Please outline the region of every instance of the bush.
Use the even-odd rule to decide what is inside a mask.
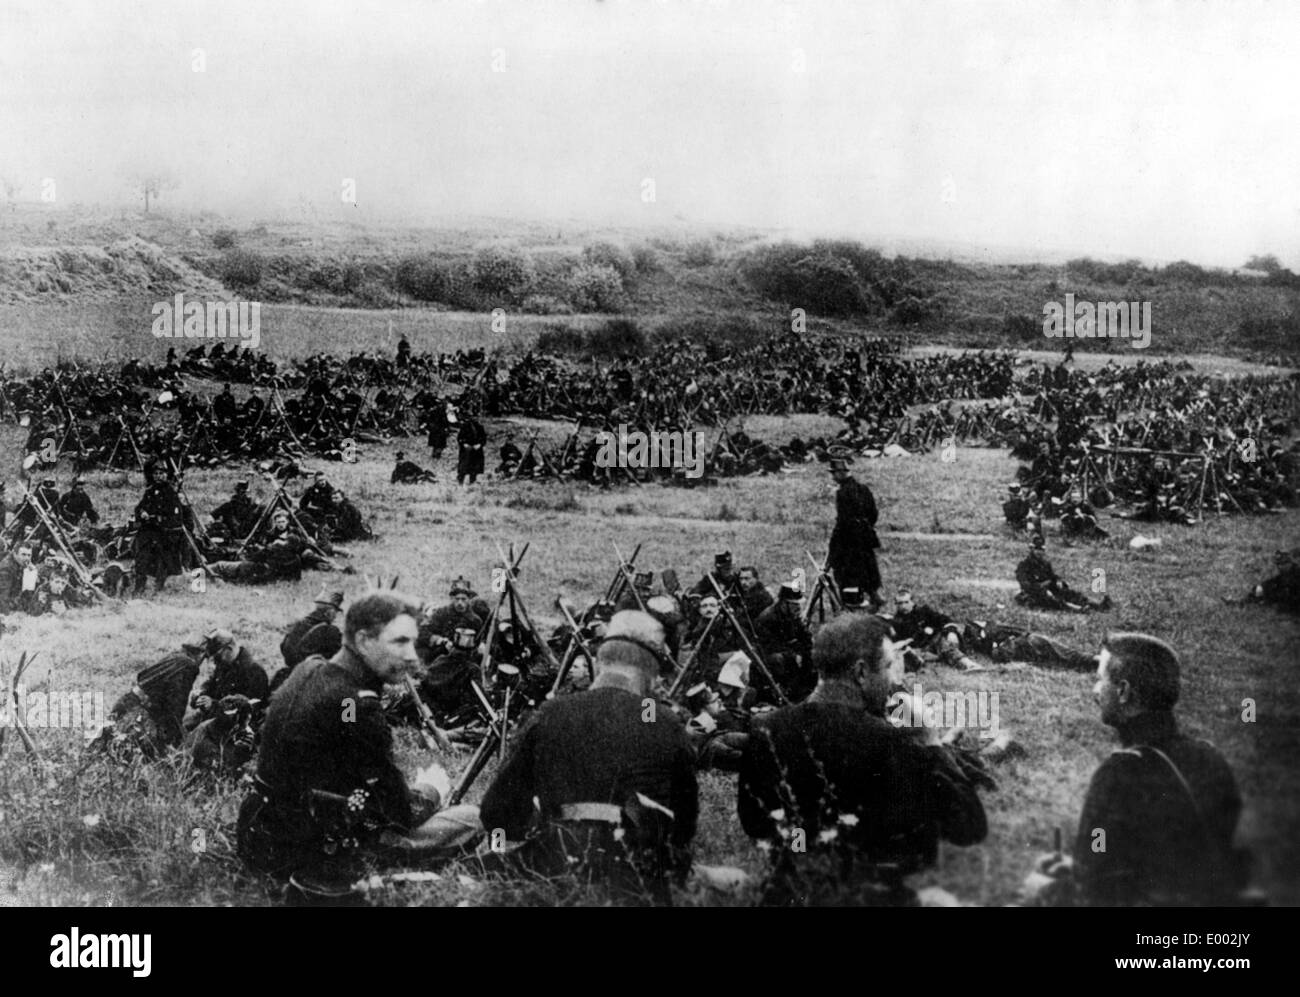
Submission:
[[[398,261],[394,277],[394,284],[399,291],[417,300],[431,302],[446,302],[451,300],[454,280],[448,266],[433,256],[426,254],[407,255]]]
[[[896,303],[891,310],[890,317],[893,322],[902,325],[916,325],[938,317],[941,311],[939,303],[934,298],[925,298],[909,293]]]
[[[746,315],[727,315],[717,316],[707,315],[671,319],[655,331],[656,342],[667,345],[682,339],[702,346],[710,360],[715,360],[736,349],[748,349],[762,342],[773,330],[760,322]]]
[[[626,310],[628,302],[621,280],[616,270],[606,265],[582,263],[575,268],[568,278],[568,295],[571,303],[578,311],[617,312]]]
[[[590,264],[608,266],[616,271],[624,287],[630,287],[635,281],[637,269],[633,256],[623,247],[611,242],[603,241],[584,247],[582,255],[584,261]]]
[[[474,254],[470,270],[473,286],[480,293],[495,299],[514,300],[516,295],[526,292],[536,279],[536,270],[530,255],[517,246],[501,245],[483,247]]]
[[[617,319],[606,322],[600,327],[589,332],[586,337],[586,350],[591,356],[604,357],[616,357],[626,355],[644,355],[648,349],[648,342],[643,332],[635,322],[625,319]]]
[[[233,229],[227,228],[223,228],[217,230],[211,237],[213,245],[217,248],[223,250],[234,249],[238,243],[237,233]]]
[[[641,243],[633,248],[632,255],[637,274],[643,276],[658,271],[661,265],[658,253],[653,246],[647,243]]]
[[[797,303],[816,313],[831,315],[850,315],[871,313],[876,310],[878,302],[873,300],[850,264],[842,259],[826,256],[809,256],[798,262],[794,269],[794,276],[799,285],[801,293]]]
[[[690,267],[699,267],[711,265],[716,261],[716,251],[712,242],[708,240],[692,240],[684,249],[682,256],[683,263]]]
[[[565,301],[551,295],[533,294],[526,297],[520,305],[520,310],[526,314],[543,315],[569,315],[573,313],[573,308]]]
[[[241,249],[233,249],[224,254],[219,266],[219,273],[223,282],[228,286],[242,288],[255,287],[262,279],[264,264],[262,258],[253,252]]]
[[[1008,339],[1027,343],[1044,339],[1042,320],[1023,314],[1007,315],[1002,324],[1002,334]]]
[[[581,331],[565,325],[549,325],[539,333],[536,343],[536,351],[543,353],[555,354],[570,353],[582,353],[584,349],[584,339]]]

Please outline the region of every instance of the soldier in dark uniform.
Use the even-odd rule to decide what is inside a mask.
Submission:
[[[135,595],[144,593],[146,579],[152,576],[155,580],[156,590],[161,591],[167,578],[182,572],[182,557],[186,542],[183,534],[184,512],[181,501],[170,480],[170,472],[164,464],[156,462],[145,468],[149,483],[134,512],[137,529],[134,549]]]
[[[301,577],[305,557],[312,558],[313,567],[320,561],[312,555],[305,540],[290,528],[291,518],[288,510],[281,508],[272,513],[270,529],[256,544],[248,549],[242,560],[210,562],[207,567],[212,576],[237,583],[256,584],[280,580],[298,581]]]
[[[319,471],[314,474],[313,484],[305,490],[299,501],[299,511],[306,513],[318,522],[327,522],[333,514],[333,505],[332,500],[333,488],[328,482],[325,472]]]
[[[727,706],[715,690],[706,683],[700,683],[687,691],[686,702],[691,716],[686,725],[687,734],[696,753],[698,769],[737,772],[748,740],[752,720],[748,711]]]
[[[237,404],[231,392],[231,384],[225,383],[222,391],[213,401],[213,412],[218,424],[225,426],[234,422],[237,414]]]
[[[1276,574],[1256,585],[1248,597],[1249,600],[1275,605],[1284,611],[1294,614],[1300,614],[1300,547],[1289,552],[1277,551],[1274,556],[1274,562],[1278,570]]]
[[[1037,534],[1032,537],[1027,557],[1021,561],[1016,570],[1016,578],[1021,588],[1016,598],[1018,602],[1036,608],[1084,613],[1109,610],[1114,604],[1107,593],[1098,601],[1091,600],[1087,595],[1074,590],[1058,577],[1044,553],[1045,543],[1042,536]]]
[[[399,341],[396,353],[396,365],[399,369],[403,369],[407,368],[410,362],[411,346],[405,335],[402,335]]]
[[[260,510],[248,495],[249,485],[246,481],[236,482],[231,498],[213,510],[212,517],[221,529],[223,538],[234,540],[246,538],[256,526]]]
[[[219,776],[236,777],[241,773],[244,766],[255,757],[254,717],[257,709],[249,699],[241,695],[229,695],[222,698],[216,705],[210,716],[186,735],[184,745],[190,756],[196,769]]]
[[[275,673],[271,682],[272,693],[281,684],[295,666],[307,657],[316,654],[330,658],[342,647],[342,633],[333,623],[341,609],[344,597],[341,591],[322,591],[314,601],[314,608],[310,613],[291,624],[280,644],[280,650],[286,667]]]
[[[521,736],[484,797],[481,812],[484,828],[501,828],[508,840],[527,842],[513,860],[533,874],[552,876],[572,873],[582,881],[607,887],[613,899],[622,903],[670,903],[669,883],[690,869],[689,849],[696,830],[699,806],[693,751],[681,723],[667,707],[660,707],[652,722],[646,722],[647,703],[667,656],[663,625],[640,610],[614,614],[597,654],[596,677],[589,690],[545,702]]]
[[[903,878],[935,864],[941,839],[963,846],[982,842],[987,832],[986,816],[975,787],[961,766],[939,743],[936,728],[899,729],[884,716],[896,668],[886,622],[877,617],[845,613],[819,630],[813,651],[820,680],[809,700],[756,719],[741,763],[738,791],[738,816],[747,835],[771,844],[772,869],[762,899],[768,905],[851,904],[897,906],[917,903]]]
[[[846,461],[832,458],[830,472],[839,486],[836,497],[836,522],[831,534],[828,567],[833,573],[837,585],[857,587],[868,595],[876,609],[881,605],[880,595],[881,579],[875,551],[881,546],[875,529],[878,513],[873,494],[868,487],[856,481],[849,473]]]
[[[440,459],[447,445],[450,426],[448,418],[447,405],[440,399],[435,398],[428,408],[426,416],[427,438],[427,443],[431,451],[431,457],[435,460]]]
[[[157,757],[169,748],[181,745],[184,734],[183,720],[193,684],[197,680],[204,651],[200,641],[183,643],[181,650],[140,671],[133,689],[119,698],[109,713],[110,726],[97,738],[96,745],[111,751],[139,751],[149,758]]]
[[[0,560],[0,614],[14,613],[23,607],[24,598],[24,575],[32,570],[33,547],[31,543],[25,542],[18,544]]]
[[[475,650],[485,619],[473,607],[472,602],[476,595],[464,577],[455,579],[451,587],[449,604],[427,613],[420,621],[416,649],[425,667],[419,681],[421,696],[445,718],[473,699],[473,694],[468,682],[478,672],[479,662]]]
[[[738,574],[738,593],[734,598],[737,608],[737,615],[742,624],[751,628],[762,612],[774,603],[775,599],[762,583],[757,568],[752,566],[746,566],[741,568]]]
[[[470,411],[461,416],[458,434],[457,480],[460,485],[474,484],[478,475],[484,474],[484,449],[487,439],[484,427]]]
[[[689,594],[696,596],[716,595],[716,591],[711,582],[711,578],[716,582],[724,597],[729,597],[735,593],[739,585],[739,578],[734,569],[733,557],[729,550],[715,555],[713,570],[705,575],[689,590]]]
[[[1070,890],[1059,887],[1074,882],[1076,903],[1087,906],[1231,906],[1246,884],[1245,864],[1232,843],[1242,804],[1233,773],[1221,753],[1207,741],[1193,739],[1180,731],[1173,710],[1180,693],[1180,665],[1176,653],[1165,642],[1143,634],[1112,633],[1101,646],[1094,692],[1102,722],[1116,729],[1121,745],[1094,773],[1083,805],[1072,861],[1059,855],[1046,857],[1038,870],[1057,881],[1048,902],[1067,902]]]
[[[237,828],[237,852],[253,869],[283,876],[291,874],[300,886],[307,880],[352,881],[370,859],[410,861],[472,838],[480,832],[475,808],[462,806],[438,815],[447,777],[436,768],[423,769],[411,787],[394,761],[391,734],[379,700],[385,683],[397,683],[416,666],[417,605],[393,591],[371,592],[352,602],[344,620],[344,647],[331,659],[314,656],[300,663],[274,696],[262,728],[255,785],[241,807]]]
[[[917,670],[923,666],[922,651],[934,653],[947,666],[964,670],[976,670],[980,667],[965,654],[961,642],[961,627],[945,614],[927,605],[917,606],[910,590],[903,589],[896,592],[894,613],[890,620],[895,640],[910,641],[911,645],[904,653],[904,660],[907,670]]]
[[[395,466],[390,477],[390,484],[423,483],[431,483],[436,482],[436,477],[433,473],[406,459],[406,454],[400,450],[396,455]]]
[[[205,635],[205,650],[214,662],[214,670],[192,699],[190,704],[195,711],[186,721],[186,729],[192,729],[204,720],[209,719],[221,698],[230,695],[238,695],[265,703],[269,693],[269,680],[265,669],[253,657],[249,649],[241,644],[230,631],[215,629]]]
[[[74,528],[78,526],[83,518],[93,525],[99,523],[99,516],[90,497],[85,490],[86,481],[84,477],[78,476],[73,480],[72,488],[58,500],[57,511],[59,518],[70,527]]]
[[[716,595],[706,595],[699,600],[698,616],[695,622],[687,631],[682,641],[683,645],[694,650],[695,656],[692,668],[693,673],[706,681],[714,682],[724,659],[743,647],[743,643],[728,618],[721,613],[721,603]]]
[[[1002,505],[1005,521],[1015,531],[1025,530],[1031,507],[1030,504],[1023,495],[1021,485],[1017,482],[1013,482],[1008,487],[1008,496]]]
[[[811,691],[816,681],[811,655],[812,637],[802,615],[802,593],[788,585],[782,585],[776,602],[761,613],[755,623],[755,634],[757,646],[771,675],[791,701],[799,701]],[[767,688],[766,678],[759,672],[755,677],[755,686],[761,697],[773,703],[780,701],[774,690]]]

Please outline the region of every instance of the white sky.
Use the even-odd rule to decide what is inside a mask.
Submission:
[[[340,214],[342,178],[356,179],[358,217],[424,222],[450,213],[670,224],[680,220],[871,236],[896,236],[1233,265],[1268,251],[1300,270],[1300,4],[1291,2],[871,2],[732,0],[409,0],[18,2],[0,0],[0,175],[19,177],[27,199],[51,176],[60,202],[121,200],[131,196],[124,178],[140,168],[163,168],[181,182],[162,204],[270,214],[313,207],[323,214]],[[655,203],[642,201],[643,179],[655,180]],[[207,71],[193,72],[193,49],[202,49]]]

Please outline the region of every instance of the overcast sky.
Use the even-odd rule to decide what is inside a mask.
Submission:
[[[1300,5],[1287,2],[941,3],[721,0],[418,0],[31,2],[0,2],[0,175],[18,177],[29,199],[52,177],[61,203],[123,199],[127,176],[143,168],[168,171],[179,183],[162,204],[260,213],[343,212],[343,179],[355,180],[357,217],[425,222],[450,213],[671,224],[678,220],[872,236],[895,236],[1239,265],[1251,254],[1272,252],[1300,270]]]

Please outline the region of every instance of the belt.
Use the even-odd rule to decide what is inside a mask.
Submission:
[[[600,803],[576,803],[572,804],[562,804],[559,809],[559,819],[563,821],[591,821],[621,826],[623,818],[622,808],[614,804]]]

